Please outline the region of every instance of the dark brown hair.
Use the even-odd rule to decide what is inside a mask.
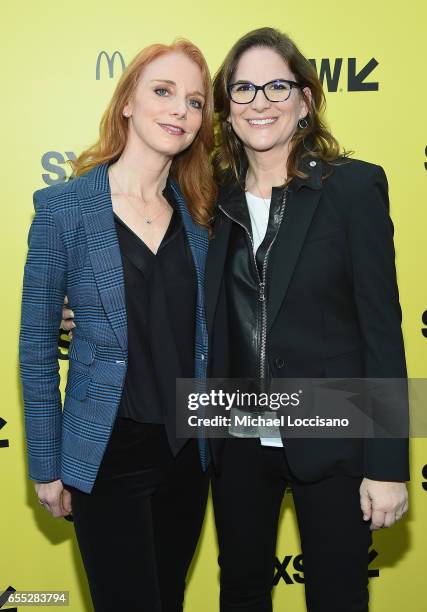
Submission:
[[[206,61],[200,50],[192,43],[184,39],[179,39],[170,45],[153,44],[140,51],[123,72],[108,106],[101,120],[98,140],[94,145],[81,153],[77,160],[72,163],[75,176],[83,174],[99,164],[118,159],[124,149],[127,140],[128,120],[123,114],[123,109],[134,93],[142,70],[152,61],[162,55],[173,52],[181,52],[197,64],[201,68],[205,97],[202,125],[194,141],[188,148],[173,159],[170,173],[177,181],[184,195],[190,213],[194,221],[205,227],[210,228],[209,220],[212,216],[212,212],[217,192],[213,176],[210,157],[214,147],[212,82]]]
[[[305,156],[314,156],[332,164],[340,157],[349,155],[349,152],[341,152],[338,143],[326,126],[323,117],[325,106],[325,97],[321,83],[313,66],[301,53],[294,42],[285,34],[276,29],[265,27],[247,33],[236,42],[229,52],[214,78],[214,98],[216,117],[216,127],[217,147],[214,157],[215,172],[220,183],[232,171],[237,180],[242,180],[242,175],[248,164],[243,145],[233,130],[229,128],[227,121],[230,110],[230,102],[227,90],[235,72],[240,58],[244,52],[253,47],[269,48],[277,52],[287,64],[301,86],[300,93],[305,99],[309,110],[306,119],[308,124],[306,128],[298,128],[291,139],[289,156],[287,162],[287,181],[296,176],[306,179],[307,175],[300,170],[301,163]],[[307,86],[311,91],[312,97],[311,102],[302,89]]]

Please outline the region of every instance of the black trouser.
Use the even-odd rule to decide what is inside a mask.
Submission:
[[[273,581],[277,532],[281,504],[286,486],[291,486],[299,528],[302,549],[307,608],[308,612],[366,612],[368,608],[368,550],[371,543],[370,523],[363,521],[360,505],[359,488],[362,479],[343,475],[332,476],[311,484],[302,483],[294,478],[287,463],[285,449],[261,446],[259,439],[235,439],[226,440],[222,460],[221,474],[212,478],[212,491],[220,551],[221,583],[220,612],[272,612],[271,593]]]
[[[87,575],[95,612],[119,610],[134,612],[178,612],[182,610],[186,574],[197,544],[204,516],[209,486],[209,476],[201,470],[196,440],[189,440],[174,459],[167,441],[164,425],[144,424],[128,419],[117,417],[116,421],[92,491],[89,495],[71,487],[74,522],[79,547]]]

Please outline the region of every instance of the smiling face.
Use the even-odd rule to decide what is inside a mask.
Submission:
[[[200,67],[183,53],[171,52],[156,58],[143,69],[131,101],[124,107],[123,114],[129,116],[129,137],[139,139],[141,144],[160,154],[173,157],[191,145],[202,125],[202,111],[204,103],[204,85]]]
[[[288,99],[282,102],[272,102],[267,99],[262,91],[258,91],[254,100],[246,104],[239,104],[230,100],[230,111],[229,120],[235,132],[243,144],[247,152],[252,151],[261,152],[276,149],[286,151],[290,141],[297,128],[298,121],[306,116],[308,112],[307,105],[299,89],[293,88]],[[258,47],[253,47],[241,54],[231,83],[242,82],[250,82],[256,85],[261,85],[279,79],[294,81],[298,80],[289,68],[287,64],[276,51],[270,48]],[[307,87],[303,89],[310,97],[310,91]]]

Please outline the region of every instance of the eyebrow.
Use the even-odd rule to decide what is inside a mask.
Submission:
[[[149,82],[169,83],[167,84],[175,85],[176,87],[176,82],[173,81],[168,79],[153,79]],[[195,94],[199,95],[204,98],[205,98],[205,94],[199,91],[196,91],[192,92],[188,95],[195,95]]]
[[[277,77],[279,78],[274,78],[266,82],[269,83],[275,81],[284,81],[293,80],[291,79],[290,79],[282,77]],[[245,79],[240,79],[234,82],[237,83],[249,83],[254,84],[253,81],[252,81]]]

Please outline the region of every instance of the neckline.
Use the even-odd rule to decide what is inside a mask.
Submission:
[[[258,200],[266,202],[271,202],[271,197],[269,198],[263,198],[252,193],[248,191],[245,192],[245,193],[252,198]]]
[[[122,218],[113,210],[113,214],[115,219],[144,247],[154,257],[156,257],[162,247],[168,242],[173,224],[176,222],[176,210],[172,209],[172,214],[165,232],[159,245],[157,251],[154,252],[145,242]]]

